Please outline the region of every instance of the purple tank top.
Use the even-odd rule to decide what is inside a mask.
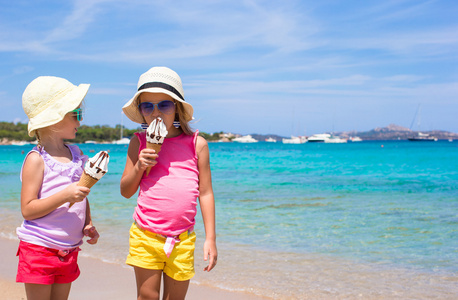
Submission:
[[[47,215],[33,220],[24,220],[21,226],[17,228],[16,232],[19,239],[29,243],[59,250],[66,250],[80,246],[83,242],[83,230],[86,214],[86,199],[76,203],[69,209],[69,202],[62,205]],[[77,145],[67,145],[72,154],[72,161],[68,163],[61,163],[54,159],[42,148],[34,147],[27,155],[27,156],[32,152],[37,152],[43,158],[44,164],[43,183],[38,195],[38,199],[46,198],[60,191],[69,185],[74,182],[78,182],[83,172],[84,165],[88,157],[82,154]],[[21,182],[22,180],[22,168],[21,170]]]

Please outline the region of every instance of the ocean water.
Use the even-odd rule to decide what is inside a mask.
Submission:
[[[218,248],[219,254],[217,267],[210,273],[202,272],[205,265],[202,250],[204,231],[201,217],[198,211],[196,230],[198,237],[195,255],[197,273],[193,282],[229,290],[244,291],[275,299],[453,299],[458,298],[458,143],[445,141],[422,143],[402,141],[365,141],[360,143],[337,144],[323,144],[309,143],[298,145],[262,142],[253,144],[211,143],[210,148],[213,185],[216,201]],[[87,155],[102,150],[110,150],[109,172],[93,188],[89,196],[94,223],[102,237],[96,246],[84,245],[81,255],[99,258],[107,262],[123,265],[128,249],[128,234],[136,197],[125,199],[119,194],[119,183],[125,162],[127,145],[78,145]],[[2,182],[0,208],[0,235],[15,239],[15,229],[21,223],[19,172],[25,155],[32,146],[0,146],[0,178]]]

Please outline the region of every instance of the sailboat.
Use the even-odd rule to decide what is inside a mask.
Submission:
[[[408,140],[411,141],[436,141],[439,140],[435,137],[428,134],[422,133],[420,132],[419,131],[417,136],[409,137]]]
[[[112,144],[128,144],[130,143],[130,139],[126,137],[123,137],[123,111],[122,113],[120,131],[120,139],[118,140],[113,141]]]
[[[417,132],[419,133],[415,136],[412,136],[407,139],[410,141],[426,141],[433,142],[438,140],[437,138],[428,134],[420,132]],[[416,111],[414,118],[410,127],[410,130],[412,130],[413,125],[417,117],[417,115],[421,116],[421,104],[419,104]],[[418,118],[418,119],[418,129],[420,126],[421,117]]]

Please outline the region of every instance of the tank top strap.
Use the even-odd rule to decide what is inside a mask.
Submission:
[[[140,132],[136,132],[134,133],[137,137],[139,141],[139,152],[146,147],[146,131],[142,131]]]
[[[22,182],[22,175],[24,164],[27,158],[32,152],[36,152],[42,157],[44,164],[44,175],[47,175],[49,173],[56,173],[61,175],[70,177],[72,182],[78,182],[83,172],[84,165],[88,158],[86,155],[82,155],[80,150],[78,146],[74,145],[67,145],[72,155],[72,161],[68,163],[62,163],[57,161],[42,147],[36,146],[27,154],[21,169],[20,178]]]

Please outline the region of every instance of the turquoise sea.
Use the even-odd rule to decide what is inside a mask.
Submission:
[[[458,142],[363,141],[358,143],[336,144],[305,143],[299,145],[261,142],[252,144],[210,143],[212,175],[217,208],[217,226],[219,258],[217,268],[210,273],[201,272],[204,267],[202,248],[204,236],[203,226],[199,212],[197,219],[196,275],[193,282],[229,290],[245,291],[277,299],[453,299],[458,297]],[[102,237],[96,246],[84,245],[81,255],[96,257],[108,262],[123,264],[128,248],[128,234],[136,198],[124,199],[119,192],[119,183],[125,162],[127,145],[84,144],[79,146],[87,154],[104,150],[110,150],[109,172],[93,187],[89,198],[94,222]],[[33,146],[0,146],[0,178],[2,186],[0,193],[0,236],[15,239],[15,228],[21,223],[19,172],[25,155]]]

